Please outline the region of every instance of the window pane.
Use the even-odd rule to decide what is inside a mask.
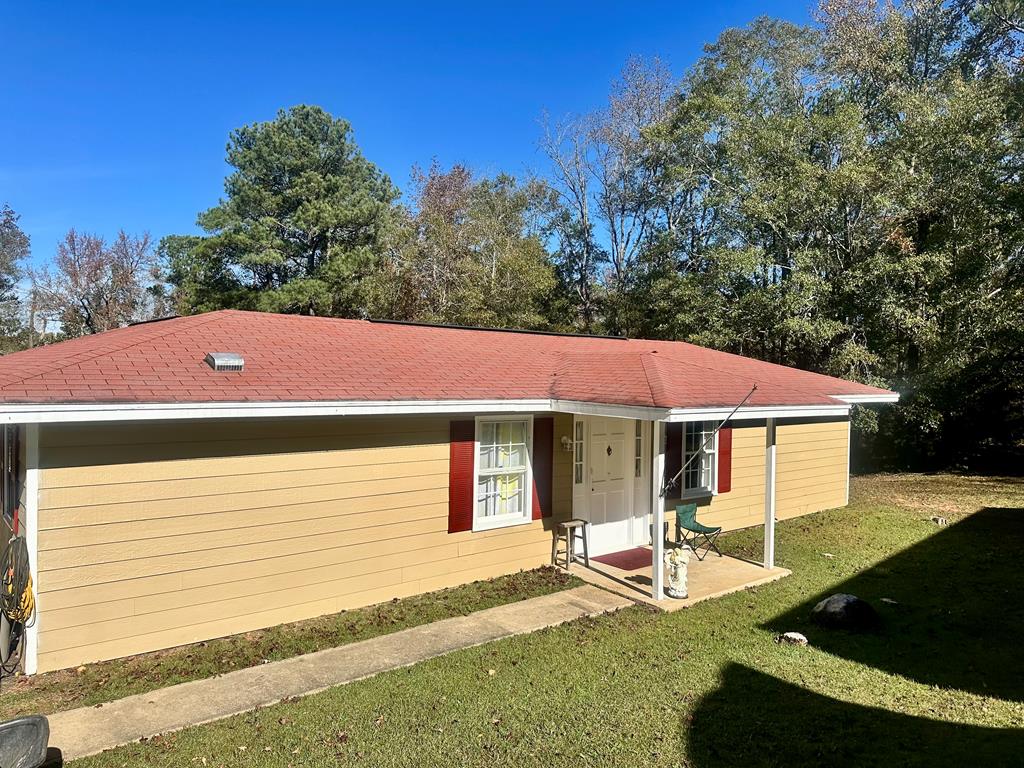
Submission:
[[[525,468],[527,464],[527,421],[501,421],[499,422],[482,422],[480,428],[480,470],[487,470],[505,468]]]
[[[510,515],[523,516],[525,512],[526,498],[526,482],[525,473],[511,473],[497,475],[483,476],[479,479],[478,486],[477,508],[479,516],[488,517],[499,515]]]
[[[482,470],[492,468],[494,464],[494,446],[486,445],[481,441],[480,450],[479,465]]]
[[[497,512],[496,502],[497,498],[497,490],[494,476],[486,476],[480,478],[478,484],[477,510],[479,516],[488,517],[495,515]]]
[[[521,514],[523,510],[523,477],[517,474],[499,476],[498,482],[500,514]]]
[[[574,482],[577,484],[581,484],[583,481],[583,468],[582,464],[578,463],[574,465]]]

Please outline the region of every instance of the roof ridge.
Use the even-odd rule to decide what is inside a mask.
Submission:
[[[664,385],[657,367],[658,365],[648,366],[648,358],[651,358],[651,364],[657,360],[650,357],[654,354],[656,354],[656,350],[648,350],[639,354],[641,366],[651,394],[651,403],[656,406],[659,404],[659,397],[655,390],[652,380],[652,375],[658,381],[659,392],[664,390]],[[649,370],[653,367],[653,371]]]
[[[142,338],[132,343],[113,348],[107,347],[80,358],[72,360],[64,360],[59,364],[41,370],[37,369],[32,373],[23,377],[10,379],[0,382],[0,388],[5,388],[12,385],[26,382],[32,379],[63,370],[68,367],[81,364],[105,355],[117,352],[121,352],[134,347],[169,335],[182,329],[180,327],[163,333],[147,334]],[[171,318],[168,322],[178,319],[184,321],[197,320],[201,318],[207,318],[202,322],[188,323],[187,327],[196,327],[212,320],[213,316],[231,310],[216,310],[198,315]],[[98,336],[103,332],[67,340],[72,341]],[[133,327],[139,327],[128,325],[114,330],[126,330]],[[51,349],[52,345],[35,349]]]

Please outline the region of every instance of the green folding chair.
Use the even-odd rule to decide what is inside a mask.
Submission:
[[[690,548],[701,562],[709,552],[713,550],[721,557],[716,541],[722,530],[720,526],[714,527],[705,526],[696,520],[697,506],[694,502],[676,506],[676,544],[685,544]]]

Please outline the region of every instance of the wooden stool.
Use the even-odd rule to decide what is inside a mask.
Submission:
[[[588,521],[580,519],[573,519],[559,523],[552,545],[552,565],[559,565],[558,556],[565,555],[564,568],[568,571],[576,557],[575,550],[575,541],[577,536],[582,540],[583,558],[585,566],[589,568],[588,534],[590,525]],[[559,543],[564,540],[566,549],[559,549]]]

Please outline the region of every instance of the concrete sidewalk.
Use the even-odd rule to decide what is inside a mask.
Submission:
[[[69,761],[144,738],[227,717],[294,697],[306,695],[466,648],[630,606],[633,601],[587,584],[581,587],[444,620],[323,651],[227,673],[222,676],[190,682],[100,705],[57,713],[49,717],[51,746],[60,749]]]

